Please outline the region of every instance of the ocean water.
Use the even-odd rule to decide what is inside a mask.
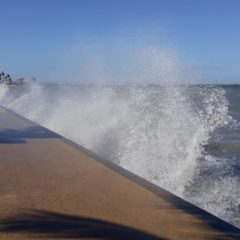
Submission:
[[[101,156],[158,185],[223,219],[235,225],[240,227],[240,120],[240,86],[234,85],[167,85],[163,86],[155,85],[109,86],[87,85],[43,85],[31,84],[26,86],[12,87],[0,86],[0,104],[50,129],[95,152]]]

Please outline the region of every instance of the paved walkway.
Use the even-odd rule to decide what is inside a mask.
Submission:
[[[45,239],[97,239],[136,240],[147,239],[151,240],[170,239],[240,239],[240,230],[230,225],[192,205],[115,165],[102,160],[93,154],[56,134],[0,107],[0,239],[33,239],[41,237]]]

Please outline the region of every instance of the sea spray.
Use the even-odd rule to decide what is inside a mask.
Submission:
[[[1,86],[0,91],[0,100],[2,105],[61,134],[66,137],[131,171],[215,214],[236,224],[238,223],[237,211],[239,206],[240,193],[238,189],[239,179],[222,171],[217,177],[215,170],[210,167],[216,163],[209,163],[210,154],[205,152],[207,147],[217,129],[229,126],[233,122],[228,113],[228,104],[224,90],[218,87],[171,85],[159,86],[155,85],[115,86],[86,86],[42,85],[32,84],[21,89]]]

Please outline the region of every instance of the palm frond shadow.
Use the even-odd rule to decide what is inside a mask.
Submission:
[[[35,209],[31,210],[26,210],[10,217],[0,220],[0,232],[17,233],[28,233],[40,235],[43,237],[62,238],[91,238],[111,240],[123,240],[127,239],[136,240],[163,240],[163,238],[152,235],[142,231],[125,226],[91,218],[79,216],[75,216],[57,213],[43,210],[38,210]]]

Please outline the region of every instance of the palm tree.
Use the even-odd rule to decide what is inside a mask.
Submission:
[[[0,77],[0,82],[3,83],[4,82],[4,78],[5,74],[4,72],[1,72]]]
[[[12,81],[11,82],[11,78],[9,74],[7,74],[5,78],[5,82],[7,85],[11,85]]]
[[[5,74],[6,73],[2,72],[2,78],[3,84],[5,79]]]

